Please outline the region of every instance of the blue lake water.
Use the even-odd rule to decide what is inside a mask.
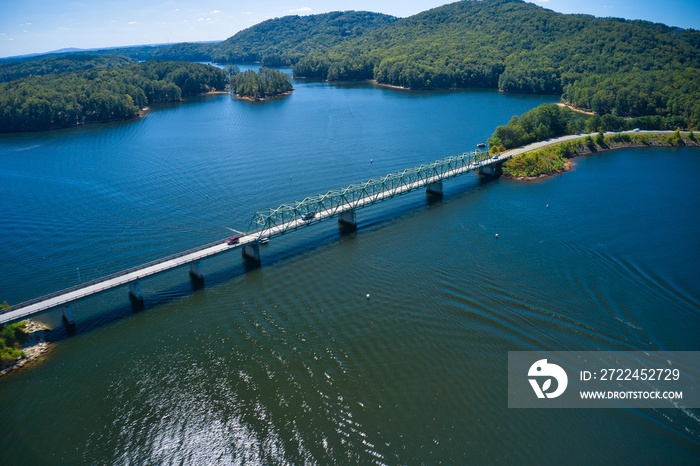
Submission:
[[[700,458],[700,410],[687,409],[631,410],[516,410],[507,408],[507,351],[530,350],[700,350],[700,154],[696,148],[623,150],[578,159],[572,172],[532,182],[481,179],[473,173],[446,182],[444,200],[428,204],[424,193],[414,193],[358,211],[358,233],[342,237],[333,221],[278,238],[262,248],[262,269],[245,272],[238,252],[204,261],[206,288],[192,293],[185,268],[143,281],[147,309],[133,314],[123,288],[74,304],[77,334],[66,336],[56,311],[39,319],[56,328],[54,349],[44,361],[0,379],[0,417],[10,425],[0,437],[1,464],[587,464],[693,464]],[[554,97],[503,95],[493,91],[407,92],[360,83],[336,84],[296,81],[293,95],[261,103],[240,102],[227,95],[195,97],[181,104],[157,105],[141,119],[41,133],[0,135],[0,299],[15,303],[230,235],[230,229],[246,230],[256,211],[468,150],[488,138],[496,126]]]

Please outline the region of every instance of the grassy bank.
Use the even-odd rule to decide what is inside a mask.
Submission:
[[[693,132],[685,133],[677,131],[673,133],[632,133],[604,135],[602,132],[595,136],[586,136],[576,140],[563,142],[528,152],[519,156],[514,157],[503,163],[502,170],[504,177],[515,179],[530,179],[562,172],[568,170],[571,165],[570,159],[577,156],[591,154],[604,151],[626,148],[649,147],[700,147],[700,143]]]
[[[48,340],[49,332],[49,328],[39,322],[28,320],[12,324],[0,325],[0,377],[4,376],[10,372],[42,357],[50,348],[50,344]],[[0,313],[4,312],[9,306],[6,301],[5,303],[0,303]]]
[[[7,324],[0,327],[0,370],[1,370],[13,364],[19,359],[25,355],[21,348],[22,344],[27,340],[27,334],[25,333],[26,323],[23,322],[12,324]],[[0,312],[9,307],[6,302],[0,305]]]

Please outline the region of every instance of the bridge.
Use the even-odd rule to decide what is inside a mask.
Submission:
[[[172,269],[189,265],[189,274],[194,288],[204,285],[201,260],[227,252],[232,249],[240,249],[245,260],[255,265],[260,263],[260,245],[272,238],[337,216],[340,224],[353,230],[357,226],[356,209],[425,187],[430,195],[442,196],[444,180],[477,170],[484,175],[496,175],[498,165],[509,158],[547,145],[581,137],[577,136],[566,136],[554,140],[537,143],[490,157],[485,151],[478,150],[446,158],[331,191],[256,213],[247,232],[237,236],[234,240],[221,240],[163,258],[24,302],[12,306],[0,315],[0,325],[20,321],[62,306],[64,320],[69,326],[74,324],[71,303],[90,296],[121,286],[128,286],[132,306],[136,309],[143,307],[143,297],[139,281]]]

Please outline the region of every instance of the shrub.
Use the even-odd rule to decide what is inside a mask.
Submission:
[[[21,345],[26,341],[27,336],[24,330],[27,327],[25,321],[13,324],[7,324],[1,327],[0,328],[0,367],[3,368],[13,363],[19,358],[24,356],[24,354],[21,350]]]

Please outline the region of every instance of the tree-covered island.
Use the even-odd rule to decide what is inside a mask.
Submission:
[[[262,67],[257,73],[252,70],[241,72],[235,67],[230,69],[231,75],[229,83],[231,91],[238,97],[243,99],[256,101],[268,99],[277,96],[289,94],[294,90],[289,76],[285,73],[280,71]]]

